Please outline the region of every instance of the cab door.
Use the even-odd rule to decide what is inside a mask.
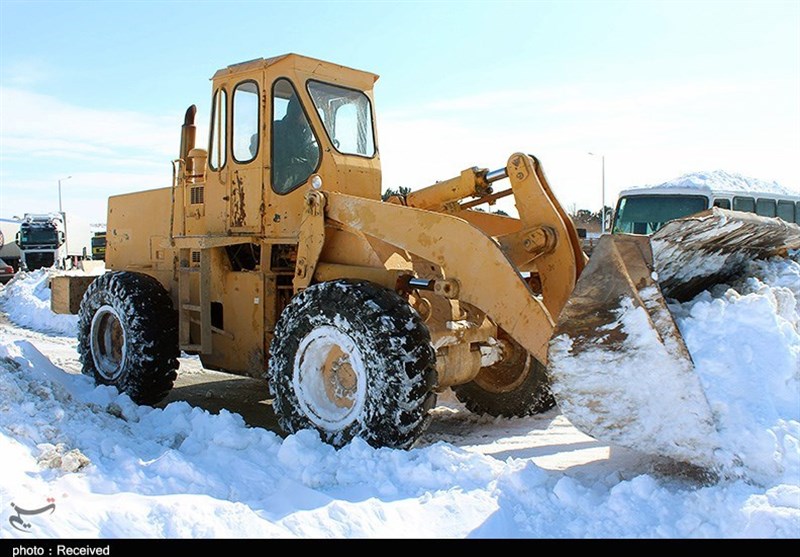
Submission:
[[[242,78],[233,85],[231,93],[231,155],[227,197],[226,224],[226,232],[237,234],[257,234],[263,231],[263,175],[262,154],[266,148],[263,132],[263,114],[264,102],[258,79],[253,78]]]

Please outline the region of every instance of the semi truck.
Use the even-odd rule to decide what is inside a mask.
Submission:
[[[66,255],[64,223],[64,215],[58,213],[36,214],[24,214],[17,236],[17,244],[20,251],[20,268],[30,271],[42,268],[54,266],[63,268]]]

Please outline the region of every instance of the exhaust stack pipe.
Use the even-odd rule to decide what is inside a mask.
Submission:
[[[189,153],[195,146],[196,133],[195,118],[197,109],[195,105],[191,105],[186,111],[184,121],[181,130],[181,138],[179,158],[186,163]]]

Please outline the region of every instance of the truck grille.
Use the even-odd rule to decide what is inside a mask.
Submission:
[[[28,271],[35,270],[40,268],[51,267],[54,263],[54,254],[51,252],[44,252],[40,253],[25,253],[25,259]]]

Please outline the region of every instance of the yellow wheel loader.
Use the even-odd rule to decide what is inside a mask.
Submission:
[[[280,425],[288,432],[314,427],[326,441],[339,446],[358,436],[375,446],[410,447],[425,428],[437,394],[449,388],[472,410],[499,416],[525,416],[558,405],[577,427],[598,438],[703,466],[714,466],[714,419],[659,286],[668,283],[673,290],[689,283],[670,263],[683,255],[712,250],[719,267],[704,274],[711,281],[748,257],[773,254],[800,244],[798,227],[749,222],[763,242],[753,254],[741,249],[748,235],[738,214],[714,212],[688,224],[676,222],[652,239],[644,236],[604,236],[587,267],[574,226],[554,195],[535,156],[515,152],[499,170],[470,167],[451,179],[382,202],[380,163],[373,106],[373,74],[293,54],[228,66],[213,75],[210,132],[206,149],[196,147],[193,105],[186,113],[171,187],[111,197],[108,203],[106,265],[111,270],[84,288],[66,278],[61,305],[80,296],[79,349],[85,373],[147,405],[160,400],[173,385],[180,351],[198,354],[205,368],[268,379]],[[519,218],[480,211],[477,207],[513,195]],[[616,375],[618,358],[642,358],[642,373],[632,377]],[[625,314],[639,318],[636,335],[626,328]],[[657,339],[657,351],[649,344],[636,344],[643,333]],[[726,245],[731,226],[741,234]],[[652,252],[672,254],[661,264]],[[701,287],[700,272],[690,286]]]

